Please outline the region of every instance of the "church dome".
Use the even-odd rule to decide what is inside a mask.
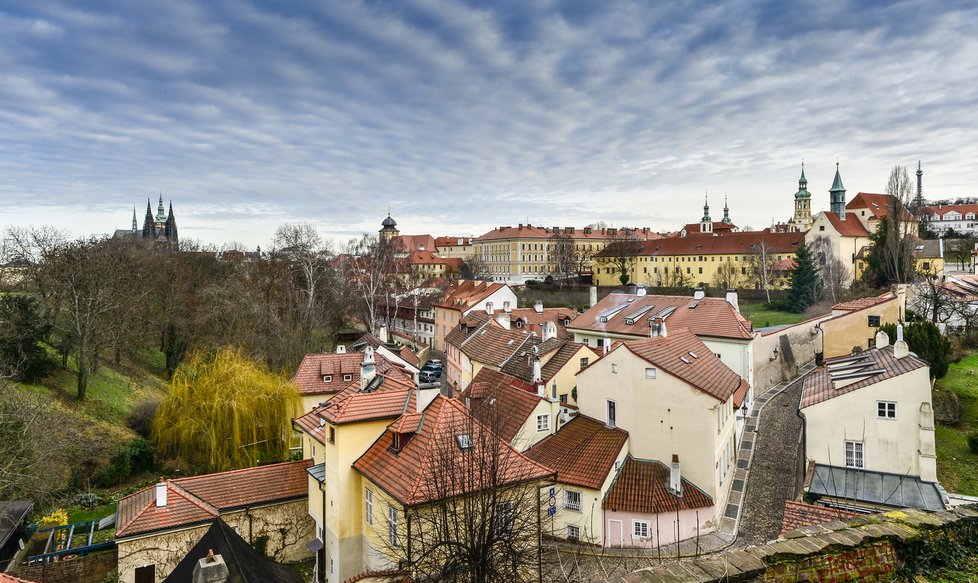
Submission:
[[[395,227],[397,224],[395,220],[388,214],[387,218],[383,220],[382,225],[382,226],[386,228]]]

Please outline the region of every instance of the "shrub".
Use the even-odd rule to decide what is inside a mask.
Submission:
[[[160,402],[152,400],[146,400],[137,404],[129,415],[126,420],[126,425],[142,437],[148,439],[151,433],[153,420]]]
[[[967,435],[967,440],[969,448],[972,453],[978,454],[978,431],[973,431]]]
[[[87,509],[91,509],[102,503],[103,498],[94,492],[87,491],[85,492],[81,492],[75,495],[72,500],[73,504]]]
[[[129,479],[132,475],[153,469],[154,465],[154,450],[147,440],[138,438],[131,441],[126,449],[116,454],[112,459],[110,465],[94,477],[96,484],[103,487],[115,486]]]
[[[47,527],[62,526],[68,524],[68,514],[67,510],[59,508],[54,510],[50,513],[41,518],[38,522],[41,527]]]

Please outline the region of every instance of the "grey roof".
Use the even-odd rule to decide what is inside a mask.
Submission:
[[[29,501],[0,501],[0,548],[4,545],[17,530],[28,514],[33,506],[33,502]]]
[[[317,480],[318,482],[323,483],[325,480],[325,463],[321,463],[312,466],[306,469],[307,473]]]
[[[930,511],[945,510],[943,499],[936,483],[925,482],[916,477],[851,468],[845,468],[816,464],[811,479],[809,491],[816,494],[860,502],[904,508],[916,508]]]

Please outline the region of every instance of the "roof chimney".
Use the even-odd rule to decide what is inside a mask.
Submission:
[[[532,370],[533,382],[538,385],[542,383],[542,368],[540,359],[538,357],[534,356],[532,363]]]
[[[738,313],[739,311],[738,295],[736,289],[732,288],[728,288],[726,292],[726,300]]]
[[[889,338],[887,334],[882,329],[875,335],[875,348],[884,348],[889,345]]]
[[[430,383],[419,383],[416,398],[416,412],[421,413],[432,403],[441,392],[441,382],[432,382]]]
[[[509,330],[511,327],[511,317],[509,313],[505,312],[501,312],[495,315],[495,319],[497,323],[505,329]]]
[[[667,328],[664,317],[656,317],[650,321],[650,337],[667,337]]]
[[[167,485],[162,475],[155,487],[156,499],[156,508],[166,508],[167,504]]]
[[[644,286],[640,286],[636,288],[636,296],[641,297],[647,295],[647,291]]]
[[[336,354],[344,354],[346,353],[346,349],[345,345],[336,345]]]
[[[545,342],[550,339],[555,338],[557,334],[557,327],[554,321],[546,321],[541,324],[541,340]]]
[[[535,300],[533,306],[534,312],[539,313],[543,313],[543,304],[542,300]]]
[[[589,307],[594,307],[597,302],[597,286],[590,286],[589,291]],[[976,249],[978,249],[978,244],[976,244]],[[978,268],[976,268],[976,272],[978,272]]]
[[[680,467],[679,457],[678,454],[673,454],[670,469],[669,488],[678,496],[682,496],[682,487]]]
[[[703,287],[696,287],[694,290],[693,300],[701,300],[705,298],[705,291]]]
[[[893,353],[895,358],[900,359],[907,356],[909,353],[909,348],[903,337],[903,328],[902,324],[897,324],[897,340],[893,346]]]
[[[492,302],[486,302],[485,305],[485,310],[487,314],[491,315],[494,313],[494,309],[493,304]]]
[[[199,560],[195,566],[192,575],[192,583],[223,583],[227,581],[229,576],[229,570],[221,555],[215,555],[212,549],[209,549],[207,556]]]
[[[361,366],[360,377],[360,388],[363,389],[376,377],[376,363],[374,357],[374,350],[372,346],[367,345],[364,350],[364,354]]]

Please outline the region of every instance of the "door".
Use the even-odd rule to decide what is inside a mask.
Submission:
[[[136,568],[135,573],[135,583],[156,583],[155,574],[155,564],[153,565],[144,566]]]
[[[606,538],[607,545],[611,547],[623,547],[623,524],[621,520],[609,519],[608,522],[608,530]]]

